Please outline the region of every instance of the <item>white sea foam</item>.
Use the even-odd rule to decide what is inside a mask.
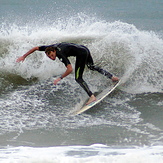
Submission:
[[[109,147],[104,145],[98,144],[93,144],[95,145],[87,146],[71,146],[49,147],[38,148],[26,147],[14,147],[16,148],[9,147],[5,149],[0,149],[0,161],[3,163],[37,163],[50,163],[54,162],[59,163],[59,162],[70,163],[77,163],[75,162],[83,163],[87,162],[92,163],[97,163],[101,162],[106,163],[131,163],[129,162],[136,163],[144,163],[146,162],[151,163],[158,162],[156,163],[161,163],[163,162],[163,158],[162,154],[163,148],[162,146],[144,147],[135,147],[131,148],[127,147],[128,148]]]

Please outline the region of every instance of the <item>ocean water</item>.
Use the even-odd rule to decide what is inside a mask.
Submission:
[[[163,29],[163,2],[160,0],[135,0],[88,0],[50,0],[46,1],[42,0],[0,0],[0,116],[0,162],[5,163],[38,163],[67,162],[74,163],[78,162],[143,163],[163,163]],[[53,86],[53,80],[62,74],[65,70],[64,65],[57,59],[55,62],[48,59],[43,52],[36,52],[32,54],[22,63],[16,63],[16,59],[25,53],[31,48],[35,46],[52,44],[60,42],[71,42],[85,45],[89,48],[94,59],[94,62],[110,72],[121,78],[122,82],[121,86],[97,105],[83,114],[76,116],[70,116],[71,112],[80,107],[88,97],[87,95],[74,80],[74,72],[70,75],[62,80],[57,86]],[[93,92],[97,93],[110,86],[111,81],[96,72],[92,72],[86,68],[84,74],[84,78]],[[72,65],[74,66],[74,58],[71,58]]]

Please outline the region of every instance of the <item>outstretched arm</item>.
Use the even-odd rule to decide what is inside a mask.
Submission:
[[[34,52],[34,51],[39,50],[39,47],[35,47],[31,49],[26,53],[22,56],[17,59],[16,62],[21,62],[22,61],[23,62],[27,56]]]
[[[68,64],[66,68],[67,68],[65,72],[62,76],[58,78],[54,81],[54,85],[55,85],[62,79],[70,74],[73,70],[71,64]]]

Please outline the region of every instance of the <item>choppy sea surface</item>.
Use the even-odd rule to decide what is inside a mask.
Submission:
[[[1,0],[0,3],[0,115],[0,162],[8,163],[41,162],[47,163],[56,162],[82,162],[139,163],[163,163],[163,32],[162,28],[163,24],[163,2],[160,0],[149,0],[148,3],[144,0],[131,1],[95,0],[65,0],[55,1],[51,0],[47,1],[41,0]],[[57,59],[55,62],[48,59],[43,52],[36,52],[32,54],[22,63],[16,63],[16,59],[28,51],[32,47],[51,44],[60,42],[71,42],[87,46],[90,50],[95,63],[122,79],[122,85],[96,106],[81,115],[74,116],[70,116],[70,113],[81,106],[88,97],[79,85],[74,81],[74,72],[70,75],[62,80],[57,86],[53,86],[53,80],[62,74],[65,70],[64,65]],[[91,71],[86,68],[84,74],[84,78],[93,92],[98,93],[111,85],[111,81],[100,74],[96,72]],[[70,58],[73,68],[75,60],[74,58]]]

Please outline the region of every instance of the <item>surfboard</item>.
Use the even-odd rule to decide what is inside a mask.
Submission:
[[[111,87],[109,87],[104,90],[99,94],[96,96],[96,101],[94,101],[87,105],[85,104],[78,110],[73,113],[73,115],[77,115],[82,113],[91,108],[100,102],[107,96],[112,92],[120,85],[121,81],[118,82]]]

